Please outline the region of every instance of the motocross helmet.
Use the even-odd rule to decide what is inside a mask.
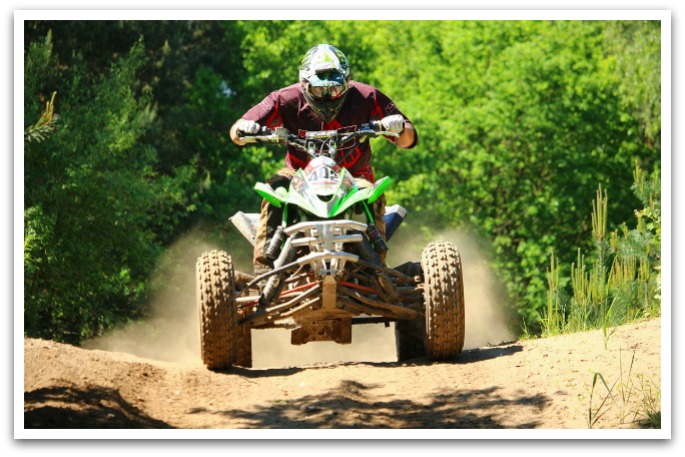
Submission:
[[[330,122],[338,113],[345,101],[349,88],[348,84],[350,72],[349,62],[346,57],[340,50],[329,44],[319,44],[308,51],[302,59],[299,72],[299,76],[305,99],[311,108],[326,122]]]

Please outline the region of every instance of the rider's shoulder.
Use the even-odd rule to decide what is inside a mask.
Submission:
[[[353,80],[350,80],[349,84],[350,90],[356,92],[364,98],[374,98],[381,92],[377,88],[369,84]]]
[[[303,97],[299,82],[291,85],[274,90],[266,97],[264,101],[276,105],[284,106],[291,104],[295,104]]]
[[[302,95],[302,91],[300,83],[297,83],[281,88],[271,93],[276,96],[282,100],[288,100],[300,98]]]

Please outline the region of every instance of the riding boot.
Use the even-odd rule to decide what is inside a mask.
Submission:
[[[385,213],[386,203],[386,198],[383,193],[371,206],[371,210],[373,214],[374,224],[377,230],[384,242],[387,242],[386,233],[386,223],[383,217]],[[373,186],[372,182],[364,178],[356,177],[355,182],[360,189],[364,189]],[[387,251],[380,251],[378,254],[383,265],[385,265],[386,255],[387,257]]]
[[[283,209],[270,204],[266,200],[262,200],[261,209],[255,237],[253,256],[253,262],[254,270],[256,275],[265,273],[273,269],[273,258],[269,258],[266,253],[270,243],[278,227],[282,223],[283,217]],[[287,187],[295,172],[291,169],[285,168],[280,170],[270,178],[267,182],[273,189],[280,187]]]
[[[263,200],[261,206],[260,216],[256,232],[253,255],[253,262],[255,275],[263,274],[273,268],[273,258],[268,257],[266,254],[267,249],[279,224],[281,223],[283,215],[283,210],[274,206]]]

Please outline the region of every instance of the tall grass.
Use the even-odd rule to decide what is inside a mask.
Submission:
[[[593,329],[602,329],[607,340],[615,326],[646,317],[660,316],[661,262],[660,258],[661,238],[661,221],[660,178],[657,171],[650,176],[636,165],[632,189],[643,205],[642,209],[635,212],[637,218],[634,229],[629,229],[625,222],[607,236],[608,214],[608,194],[600,185],[592,205],[592,233],[595,251],[585,254],[578,250],[577,259],[570,267],[570,278],[561,279],[558,261],[552,253],[548,274],[548,304],[541,317],[543,336],[547,336]],[[563,287],[561,283],[569,283],[570,291]]]
[[[611,424],[616,423],[620,425],[629,424],[634,424],[642,428],[661,428],[661,390],[643,375],[633,373],[633,366],[635,359],[635,353],[633,352],[627,372],[624,372],[623,363],[623,356],[619,352],[619,372],[618,377],[610,387],[604,376],[598,372],[593,373],[586,421],[589,429],[593,429],[602,417],[612,410],[616,415],[613,421],[607,422]]]

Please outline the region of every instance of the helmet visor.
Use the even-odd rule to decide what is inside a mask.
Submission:
[[[312,86],[310,83],[309,87],[309,91],[310,95],[316,99],[323,100],[333,100],[338,98],[344,94],[345,90],[345,86]]]
[[[333,100],[342,96],[347,91],[347,83],[343,75],[335,71],[325,71],[317,73],[309,78],[307,81],[306,88],[309,94],[316,99],[321,100]]]

